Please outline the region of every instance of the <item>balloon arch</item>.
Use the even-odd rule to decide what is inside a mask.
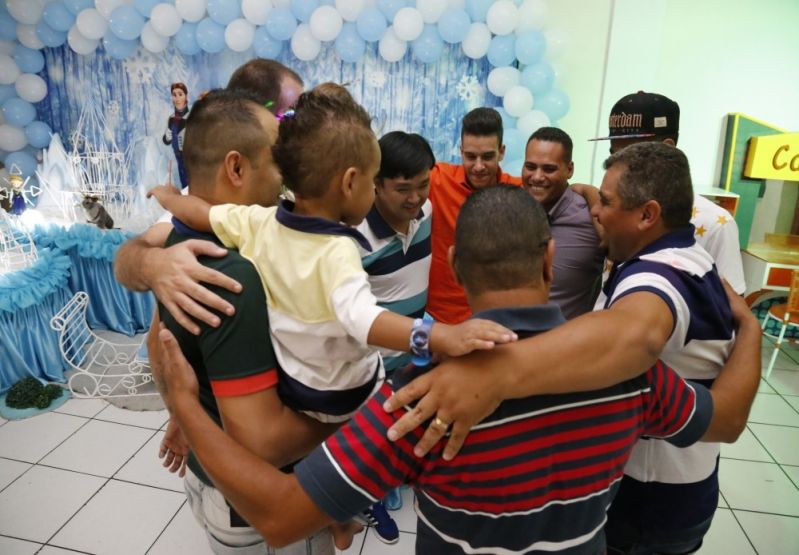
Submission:
[[[554,124],[569,111],[569,98],[555,86],[556,73],[549,61],[564,45],[558,32],[542,32],[547,12],[545,0],[134,0],[6,0],[0,7],[0,157],[8,168],[15,164],[28,177],[36,170],[36,151],[50,144],[51,127],[38,119],[36,105],[48,95],[43,49],[67,45],[79,55],[92,55],[100,47],[112,58],[124,60],[141,47],[152,53],[163,52],[171,43],[184,55],[251,50],[254,56],[276,58],[287,45],[294,57],[305,62],[315,60],[326,43],[331,43],[339,59],[347,65],[362,59],[369,43],[376,43],[380,57],[390,64],[405,59],[408,51],[416,62],[429,65],[439,60],[447,45],[460,45],[464,56],[476,60],[486,58],[491,67],[486,84],[490,93],[501,99],[508,167],[520,167],[526,138],[538,127]]]

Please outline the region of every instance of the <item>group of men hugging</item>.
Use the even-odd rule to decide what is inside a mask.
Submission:
[[[115,262],[118,280],[134,290],[152,289],[160,302],[148,340],[153,372],[171,416],[160,454],[171,471],[184,472],[188,501],[216,554],[331,554],[348,545],[365,520],[387,544],[400,534],[385,508],[398,509],[401,485],[412,485],[417,517],[417,554],[569,553],[682,554],[698,550],[718,504],[718,442],[734,442],[743,429],[760,379],[759,325],[739,295],[744,290],[736,225],[720,208],[693,193],[688,161],[677,147],[679,107],[663,95],[640,92],[622,98],[610,116],[610,150],[601,187],[573,184],[572,139],[559,128],[542,127],[529,138],[520,179],[503,172],[503,119],[491,108],[476,108],[462,118],[460,164],[437,162],[428,142],[418,134],[394,131],[376,139],[369,116],[344,87],[327,82],[304,93],[300,76],[273,60],[252,60],[236,71],[225,89],[214,90],[195,102],[187,120],[183,149],[190,194],[161,185],[150,192],[173,217],[123,245]]]

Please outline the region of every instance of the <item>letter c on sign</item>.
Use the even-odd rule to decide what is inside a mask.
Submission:
[[[777,160],[779,155],[782,151],[789,151],[789,145],[784,145],[778,148],[773,157],[772,161],[772,165],[774,169],[779,170],[785,168],[788,164],[787,162],[780,165]]]

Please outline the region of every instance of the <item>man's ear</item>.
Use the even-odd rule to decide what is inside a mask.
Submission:
[[[662,141],[660,141],[664,144],[674,147],[676,146],[676,142],[671,138],[667,138]]]
[[[648,229],[652,227],[661,220],[662,209],[659,203],[656,200],[652,199],[643,204],[640,209],[641,211],[641,219],[639,223],[639,228],[643,230]]]
[[[570,161],[567,166],[568,168],[568,172],[567,179],[571,179],[573,175],[574,171],[574,165],[573,161]]]
[[[504,159],[505,151],[505,145],[503,144],[501,145],[500,145],[498,153],[498,162],[500,162]]]
[[[554,239],[550,239],[547,244],[543,259],[542,272],[542,278],[545,284],[549,286],[552,282],[554,277],[553,266],[555,247],[555,243]]]
[[[447,252],[447,258],[448,264],[453,274],[455,280],[458,285],[463,286],[462,280],[458,273],[456,260],[455,247],[450,245]]]
[[[237,151],[229,151],[225,156],[223,163],[223,170],[226,178],[231,184],[238,187],[243,184],[245,170],[244,163],[246,159],[242,154]]]
[[[358,173],[358,169],[353,166],[346,169],[341,176],[340,185],[340,189],[345,198],[351,198],[352,196],[355,185],[354,181]]]

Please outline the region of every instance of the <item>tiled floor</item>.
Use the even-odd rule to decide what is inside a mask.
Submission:
[[[185,503],[181,481],[161,468],[156,454],[167,416],[165,412],[134,412],[117,408],[100,400],[71,400],[55,411],[28,420],[9,422],[0,419],[0,555],[91,553],[115,555],[210,555],[206,540]],[[790,350],[780,355],[770,379],[764,380],[751,414],[748,428],[736,444],[722,446],[720,506],[701,555],[795,555],[799,553],[799,351]],[[405,505],[395,516],[401,531],[400,541],[390,547],[379,542],[372,531],[357,536],[347,555],[413,554],[416,527],[411,491],[404,491]],[[764,359],[772,353],[768,343],[764,344]]]

